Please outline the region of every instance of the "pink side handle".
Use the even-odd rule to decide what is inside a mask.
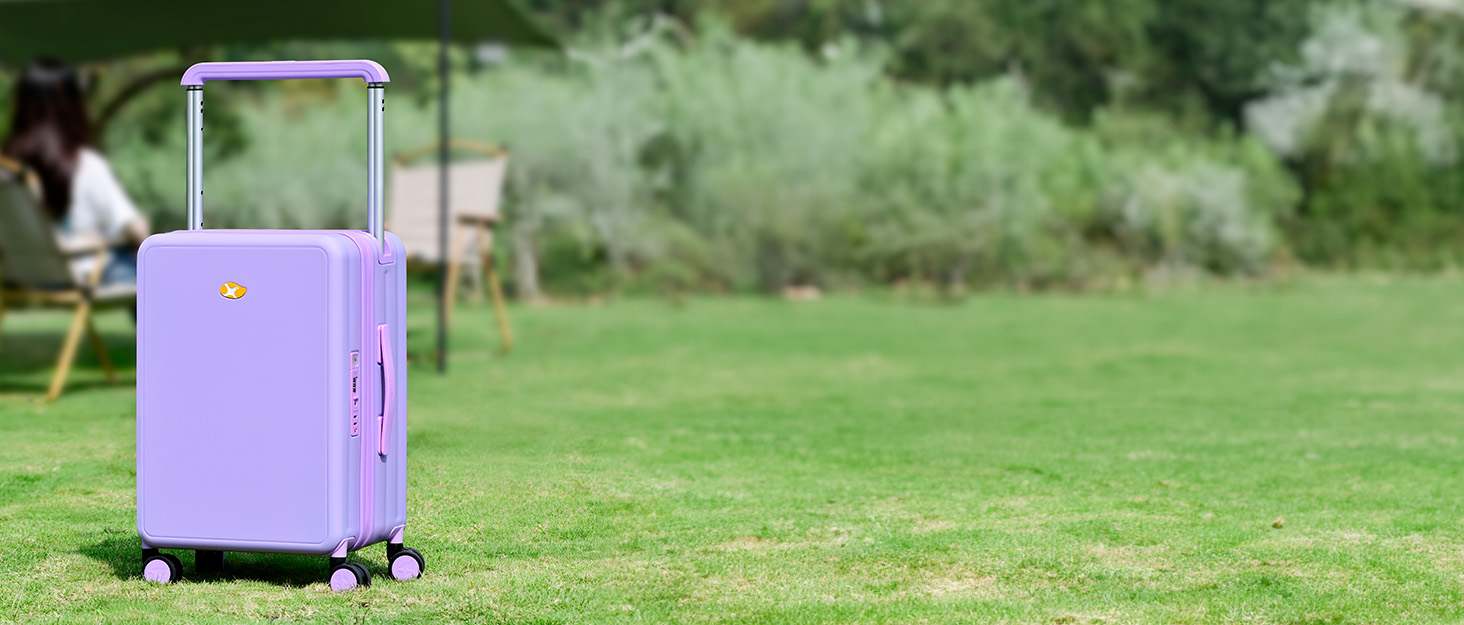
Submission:
[[[395,411],[396,397],[396,381],[394,357],[394,351],[392,347],[390,328],[386,323],[378,326],[379,347],[380,346],[378,362],[383,365],[384,385],[384,398],[379,437],[379,455],[387,456],[390,449],[390,434],[393,430],[393,419]]]
[[[361,78],[367,83],[389,83],[389,75],[380,64],[369,60],[323,60],[319,61],[220,62],[205,62],[195,64],[185,71],[180,84],[184,86],[202,86],[210,80],[264,80],[330,78]]]

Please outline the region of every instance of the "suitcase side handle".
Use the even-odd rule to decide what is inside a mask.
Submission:
[[[203,86],[208,80],[258,80],[336,78],[361,78],[367,83],[389,83],[389,75],[380,64],[369,60],[323,60],[317,61],[217,62],[196,63],[186,70],[180,82],[184,86]]]
[[[385,69],[373,61],[365,60],[339,61],[212,62],[195,64],[186,71],[181,82],[187,88],[187,168],[186,181],[187,203],[187,229],[203,230],[202,152],[203,86],[208,80],[251,80],[319,78],[361,78],[366,81],[368,100],[367,230],[379,243],[378,263],[387,264],[391,262],[384,229],[384,212],[381,205],[384,194],[384,85],[390,79]]]
[[[394,357],[394,351],[392,347],[390,328],[388,324],[380,324],[378,328],[378,342],[379,346],[378,361],[383,367],[383,381],[384,391],[383,412],[380,423],[379,439],[379,456],[387,456],[390,450],[390,435],[394,428],[393,424],[396,400],[396,381]]]

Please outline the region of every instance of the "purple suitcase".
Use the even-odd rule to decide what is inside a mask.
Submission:
[[[200,63],[183,74],[188,96],[188,230],[152,236],[141,247],[138,258],[137,524],[144,555],[143,578],[167,584],[181,578],[180,560],[160,549],[194,549],[200,573],[218,572],[228,550],[330,556],[329,584],[338,591],[370,583],[366,567],[346,559],[349,552],[384,540],[392,578],[417,578],[425,567],[420,553],[404,546],[406,474],[405,257],[400,239],[382,230],[384,69],[372,61],[314,61],[310,62]],[[204,230],[202,220],[202,87],[209,80],[358,77],[368,83],[368,231]]]

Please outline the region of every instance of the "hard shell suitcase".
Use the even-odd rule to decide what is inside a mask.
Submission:
[[[329,585],[338,591],[370,583],[366,568],[345,558],[349,552],[384,540],[393,578],[414,579],[425,569],[421,554],[404,546],[406,477],[405,256],[400,240],[382,229],[384,69],[372,61],[313,61],[305,62],[199,63],[183,74],[188,97],[187,185],[189,230],[148,237],[138,254],[137,524],[144,556],[143,579],[166,584],[180,579],[180,560],[160,549],[194,549],[199,573],[217,572],[229,550],[330,556]],[[362,77],[368,91],[368,231],[204,230],[202,219],[202,87],[209,80]]]

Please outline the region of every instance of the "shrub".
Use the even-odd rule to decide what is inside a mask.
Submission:
[[[946,285],[1014,284],[1038,287],[1080,287],[1158,270],[1226,274],[1263,272],[1279,247],[1275,223],[1289,214],[1297,194],[1275,157],[1252,137],[1184,131],[1158,116],[1103,114],[1089,127],[1075,127],[1031,104],[1020,79],[1003,79],[949,88],[896,84],[884,77],[881,55],[851,44],[828,46],[816,57],[794,47],[752,43],[712,24],[693,40],[669,38],[662,22],[624,42],[593,45],[560,59],[531,58],[454,76],[454,135],[502,143],[511,150],[507,232],[518,292],[533,298],[541,288],[581,293],[631,288],[678,292],[693,289],[777,289],[790,284],[844,285],[909,279]],[[207,154],[208,224],[215,227],[360,227],[365,118],[359,84],[211,89]],[[181,129],[157,132],[147,120],[174,119],[179,97],[158,97],[128,112],[107,137],[119,170],[135,195],[171,225],[182,222]],[[434,100],[394,89],[389,92],[388,151],[426,144],[436,136]]]

